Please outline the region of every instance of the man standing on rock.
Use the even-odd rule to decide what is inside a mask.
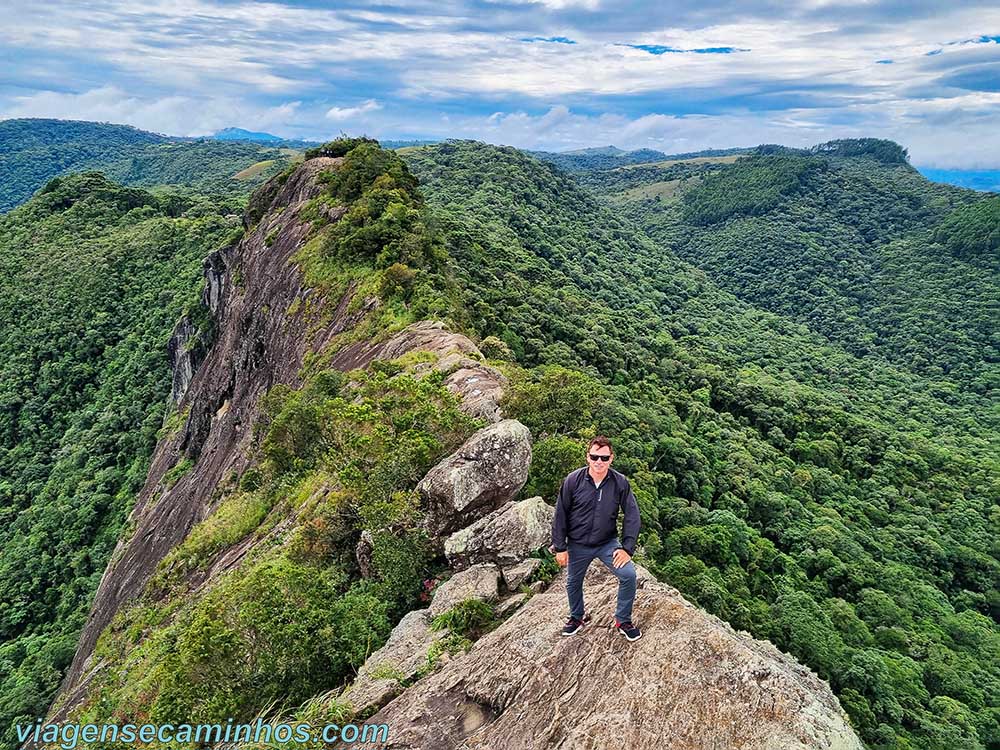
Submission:
[[[562,631],[563,636],[575,635],[584,625],[583,578],[593,558],[599,558],[619,579],[615,628],[629,641],[640,639],[641,631],[630,621],[636,588],[636,568],[631,561],[640,528],[640,517],[637,502],[626,477],[610,467],[614,454],[609,440],[602,435],[589,441],[586,466],[573,471],[563,480],[556,505],[552,529],[552,548],[559,566],[567,566],[567,588],[570,616]],[[621,542],[617,537],[617,521],[619,508],[625,513]]]

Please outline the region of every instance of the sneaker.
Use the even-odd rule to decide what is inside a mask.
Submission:
[[[585,620],[579,620],[570,616],[561,632],[562,636],[571,636],[576,634],[585,624]]]
[[[629,641],[633,641],[638,640],[641,636],[641,631],[630,620],[622,623],[615,622],[615,626],[622,635]]]

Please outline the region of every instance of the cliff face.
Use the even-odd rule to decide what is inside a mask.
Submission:
[[[172,394],[178,414],[188,414],[183,427],[157,444],[147,479],[128,522],[133,532],[120,541],[103,576],[73,660],[56,701],[53,717],[59,720],[85,694],[90,658],[99,635],[122,605],[137,597],[164,556],[184,539],[193,526],[210,513],[218,497],[215,489],[227,478],[246,469],[252,424],[257,420],[260,396],[277,383],[300,385],[299,371],[307,351],[319,351],[337,334],[354,326],[378,302],[373,297],[350,315],[346,310],[351,290],[340,300],[312,300],[313,304],[301,304],[318,292],[303,287],[301,270],[290,259],[301,246],[311,226],[299,217],[305,202],[319,194],[318,173],[338,167],[342,159],[322,158],[309,159],[283,183],[276,178],[255,193],[244,223],[256,223],[237,245],[223,249],[206,258],[203,303],[210,315],[213,342],[207,353],[191,320],[180,320],[169,345],[174,370]],[[353,347],[332,365],[362,366],[378,355],[381,347],[371,344]],[[172,484],[166,473],[187,460],[192,467]],[[336,308],[323,322],[314,318],[328,303]]]

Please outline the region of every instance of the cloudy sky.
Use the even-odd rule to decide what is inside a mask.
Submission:
[[[558,150],[612,144],[625,148],[648,147],[670,152],[772,143],[801,146],[841,137],[889,137],[907,147],[916,166],[1000,168],[1000,6],[996,3],[864,0],[789,2],[774,0],[611,3],[604,0],[405,0],[387,3],[247,2],[240,0],[50,1],[0,0],[5,20],[0,26],[0,117],[52,117],[120,122],[167,134],[202,135],[230,125],[321,141],[342,132],[388,138],[472,138],[524,147]]]

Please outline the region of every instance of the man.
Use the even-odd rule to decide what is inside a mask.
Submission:
[[[636,588],[636,572],[632,557],[640,528],[639,508],[626,477],[610,467],[614,457],[610,441],[603,435],[590,440],[587,452],[587,466],[573,471],[563,480],[558,496],[552,530],[552,548],[559,566],[567,566],[567,592],[571,614],[561,634],[565,636],[574,635],[585,625],[583,591],[583,580],[587,569],[594,558],[599,558],[619,579],[615,627],[629,641],[637,640],[642,632],[630,621]],[[617,521],[619,508],[625,513],[621,542],[617,537]]]

